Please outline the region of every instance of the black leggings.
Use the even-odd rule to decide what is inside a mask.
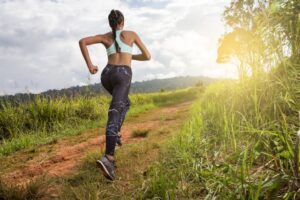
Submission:
[[[130,106],[131,102],[128,96],[132,78],[132,71],[130,66],[124,65],[115,65],[107,64],[103,70],[101,74],[101,82],[103,86],[112,96],[112,98],[108,112],[108,120],[106,126],[106,149],[105,153],[109,155],[114,155],[115,148],[117,140],[118,134],[124,121],[126,113]]]

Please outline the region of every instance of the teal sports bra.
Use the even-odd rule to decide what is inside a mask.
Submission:
[[[123,42],[122,41],[120,37],[121,33],[124,30],[116,30],[116,41],[117,41],[120,48],[120,52],[124,53],[128,53],[131,54],[132,52],[132,47],[127,44]],[[108,56],[112,54],[116,53],[115,40],[112,45],[106,49],[107,53]]]

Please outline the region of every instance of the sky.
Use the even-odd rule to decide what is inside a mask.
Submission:
[[[29,92],[38,93],[50,89],[60,89],[78,85],[100,83],[100,75],[107,62],[105,47],[101,43],[88,46],[92,62],[100,68],[96,75],[90,75],[80,50],[78,42],[81,38],[105,33],[111,30],[108,23],[108,15],[111,9],[118,9],[125,15],[125,30],[133,30],[138,34],[151,53],[152,59],[146,62],[132,61],[133,82],[161,78],[166,78],[178,76],[195,76],[199,75],[217,78],[236,78],[237,74],[235,66],[231,64],[216,64],[218,40],[225,32],[224,23],[221,18],[225,6],[229,5],[231,0],[101,0],[0,0],[0,95]],[[139,49],[135,45],[133,53],[139,53]]]

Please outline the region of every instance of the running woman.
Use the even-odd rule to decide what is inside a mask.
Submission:
[[[108,58],[107,64],[101,73],[101,82],[103,86],[112,96],[112,98],[108,112],[108,120],[106,126],[106,145],[105,154],[100,158],[102,159],[96,161],[97,165],[101,168],[105,177],[110,180],[115,180],[115,162],[114,157],[116,144],[122,146],[120,130],[127,112],[131,104],[128,96],[132,78],[131,60],[143,61],[150,60],[151,56],[138,34],[133,31],[123,30],[124,26],[124,15],[118,10],[112,10],[108,16],[109,24],[112,30],[107,33],[83,38],[79,40],[79,45],[84,58],[90,73],[92,74],[96,74],[99,68],[93,64],[90,58],[87,46],[93,44],[100,43],[104,45],[106,49]],[[132,55],[132,49],[133,43],[137,45],[141,52],[141,54]]]

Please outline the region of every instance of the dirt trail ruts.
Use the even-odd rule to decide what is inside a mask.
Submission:
[[[45,174],[52,176],[62,176],[71,174],[80,164],[86,154],[98,150],[103,149],[105,145],[105,128],[100,128],[94,130],[88,131],[78,136],[74,136],[81,140],[80,137],[84,134],[94,134],[91,138],[85,137],[84,141],[74,144],[67,138],[58,140],[55,144],[43,145],[37,148],[51,148],[51,151],[42,151],[32,157],[30,160],[26,161],[16,159],[10,165],[18,163],[19,167],[2,175],[2,178],[8,182],[18,185],[22,185],[37,177],[41,176]],[[134,142],[139,139],[131,137],[132,131],[136,129],[150,129],[164,125],[167,126],[172,120],[172,116],[174,116],[178,110],[187,109],[191,103],[190,101],[166,107],[157,108],[142,114],[138,115],[138,117],[134,117],[128,121],[125,121],[121,130],[123,144]],[[161,120],[162,117],[171,117],[170,120]],[[100,136],[94,136],[96,131]],[[25,162],[20,164],[19,162]]]

